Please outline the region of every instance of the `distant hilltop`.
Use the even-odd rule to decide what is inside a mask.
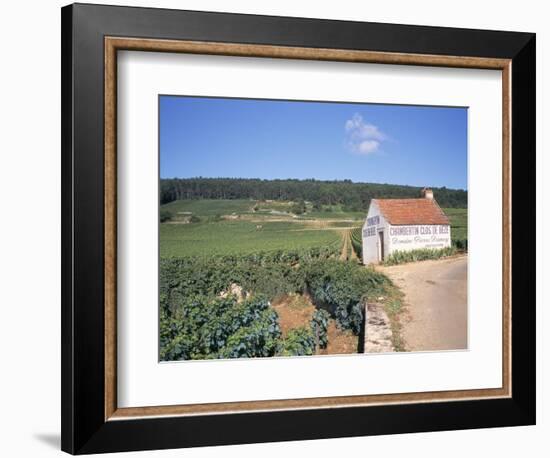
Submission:
[[[423,187],[389,184],[353,182],[349,180],[325,181],[310,179],[276,179],[272,180],[240,178],[209,178],[198,177],[186,178],[160,179],[160,199],[162,204],[177,200],[198,199],[237,199],[299,201],[307,201],[318,207],[324,206],[339,205],[349,211],[360,211],[368,209],[371,199],[378,198],[415,198],[419,196]],[[434,192],[441,207],[456,208],[467,208],[467,191],[458,189],[451,189],[444,187],[434,187],[426,183]]]

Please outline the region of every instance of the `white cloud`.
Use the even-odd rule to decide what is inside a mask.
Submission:
[[[362,154],[368,154],[377,151],[380,144],[381,143],[375,140],[365,140],[357,145],[357,152],[361,153]]]
[[[365,122],[360,114],[356,113],[351,119],[347,120],[345,124],[346,138],[346,142],[351,151],[358,154],[367,155],[378,151],[381,143],[388,138],[377,126]]]

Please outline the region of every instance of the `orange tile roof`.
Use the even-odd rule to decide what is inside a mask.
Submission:
[[[380,211],[387,221],[392,225],[446,225],[450,224],[448,217],[445,214],[434,199],[421,198],[411,199],[373,199],[378,205]]]

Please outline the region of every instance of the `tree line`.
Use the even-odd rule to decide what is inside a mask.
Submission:
[[[241,199],[264,200],[309,201],[313,203],[314,207],[320,208],[324,205],[341,205],[346,211],[356,211],[367,210],[372,198],[412,198],[420,196],[421,187],[401,185],[353,182],[349,180],[323,181],[312,179],[278,179],[272,180],[233,178],[198,178],[186,178],[160,179],[160,203],[164,204],[175,200],[194,199]],[[440,206],[454,208],[467,208],[467,190],[441,188],[433,188],[434,196]]]

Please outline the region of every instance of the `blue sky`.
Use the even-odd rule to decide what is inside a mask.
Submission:
[[[258,100],[170,96],[160,96],[160,178],[220,177],[260,178],[264,179],[285,178],[313,178],[321,180],[349,179],[355,182],[369,182],[467,189],[467,108],[338,103]]]

